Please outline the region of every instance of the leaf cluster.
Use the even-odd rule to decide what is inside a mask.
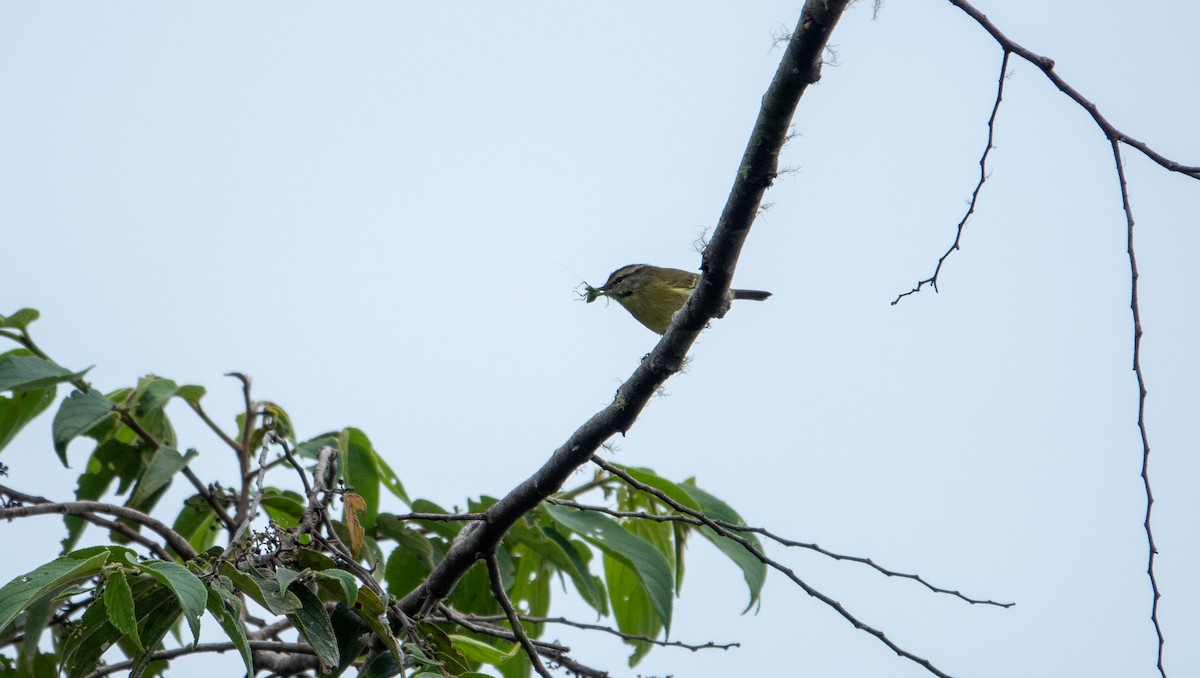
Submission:
[[[211,617],[248,672],[317,670],[324,675],[472,676],[487,664],[507,677],[528,676],[534,666],[504,614],[502,600],[511,601],[538,653],[549,662],[580,669],[566,647],[542,641],[554,592],[571,590],[633,647],[629,665],[638,663],[671,628],[674,601],[683,588],[686,545],[696,530],[736,563],[749,587],[749,609],[758,602],[766,567],[736,544],[679,517],[656,497],[633,490],[604,471],[529,512],[509,530],[494,555],[502,592],[493,583],[482,558],[424,618],[407,617],[396,602],[418,587],[496,499],[470,499],[462,513],[411,495],[365,432],[351,427],[301,440],[287,411],[275,402],[253,400],[249,380],[240,374],[247,406],[226,429],[203,410],[204,388],[149,374],[133,385],[103,392],[84,380],[87,371],[62,368],[35,344],[28,330],[38,312],[24,309],[0,319],[0,335],[18,346],[0,355],[0,451],[55,402],[50,448],[65,467],[73,441],[88,440],[91,446],[71,500],[53,501],[0,486],[6,518],[53,512],[64,513],[62,553],[0,588],[0,676],[99,675],[120,669],[135,677],[161,675],[172,656],[200,651],[200,619]],[[179,402],[214,431],[214,446],[231,448],[236,462],[224,478],[202,481],[188,468],[203,446],[182,449],[168,411]],[[646,469],[620,468],[682,505],[740,525],[735,511],[690,481],[674,483]],[[169,488],[181,482],[192,491],[177,507],[160,506]],[[88,525],[103,529],[102,545],[78,548]],[[599,510],[573,501],[586,495],[600,497],[607,507]],[[169,525],[151,516],[163,512],[174,516]],[[126,659],[110,665],[113,649]],[[71,391],[58,400],[60,385]]]

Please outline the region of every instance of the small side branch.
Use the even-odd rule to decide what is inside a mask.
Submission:
[[[1133,344],[1133,368],[1138,388],[1138,409],[1137,422],[1142,448],[1142,460],[1141,473],[1146,501],[1145,505],[1144,528],[1147,540],[1148,554],[1147,572],[1152,594],[1151,612],[1150,616],[1157,638],[1157,668],[1163,678],[1167,676],[1163,663],[1164,636],[1158,615],[1158,607],[1161,596],[1156,577],[1155,566],[1157,551],[1153,534],[1151,517],[1154,500],[1149,475],[1150,448],[1145,420],[1146,399],[1147,391],[1140,361],[1141,340],[1143,335],[1139,304],[1139,277],[1134,244],[1134,220],[1130,204],[1119,140],[1114,137],[1111,141],[1127,228],[1127,251],[1130,264],[1130,278],[1131,282],[1130,303],[1134,329]]]
[[[814,543],[799,542],[781,537],[764,528],[733,524],[722,520],[713,520],[712,522],[728,530],[760,534],[784,546],[807,549],[835,560],[842,560],[864,564],[889,577],[907,578],[920,583],[932,592],[955,596],[970,604],[992,605],[1005,608],[1012,607],[1015,603],[1003,603],[991,600],[975,599],[966,596],[959,591],[941,588],[933,585],[917,574],[894,571],[879,565],[869,558],[840,554],[823,548]],[[577,502],[553,498],[548,498],[547,503],[606,514],[618,518],[649,520],[653,522],[681,522],[697,526],[706,525],[703,521],[687,515],[669,514],[659,515],[642,512],[619,511],[601,506],[581,504]]]
[[[494,553],[489,553],[485,559],[493,594],[503,609],[511,628],[527,655],[535,671],[544,678],[554,678],[542,663],[537,650],[526,633],[517,613],[508,597],[503,585],[495,555]]]
[[[966,212],[957,225],[956,236],[953,242],[946,252],[939,257],[933,273],[929,278],[922,280],[910,291],[899,294],[890,304],[894,306],[904,297],[917,293],[926,285],[930,285],[936,294],[938,280],[943,264],[954,251],[960,249],[960,243],[966,223],[975,211],[980,192],[989,175],[987,169],[987,159],[994,146],[995,123],[998,111],[1003,98],[1003,93],[1010,53],[1007,49],[1003,55],[995,100],[987,124],[988,131],[985,148],[979,160],[980,171],[978,181],[973,191]]]
[[[759,561],[785,575],[806,593],[831,608],[855,627],[873,636],[898,655],[919,665],[932,674],[942,678],[951,678],[926,659],[917,656],[899,646],[879,630],[861,621],[847,610],[842,604],[819,591],[804,581],[792,570],[768,557],[745,537],[721,526],[701,512],[682,505],[658,489],[642,483],[598,456],[593,454],[592,462],[621,479],[631,487],[654,496],[675,510],[698,519],[719,534],[738,543]]]
[[[185,560],[190,560],[197,555],[189,542],[165,524],[150,516],[134,509],[95,501],[73,501],[69,502],[54,502],[40,503],[29,506],[20,506],[0,508],[0,520],[36,515],[56,514],[80,516],[86,518],[91,514],[97,513],[108,514],[137,523],[156,533]],[[0,492],[8,494],[7,488],[0,487]]]

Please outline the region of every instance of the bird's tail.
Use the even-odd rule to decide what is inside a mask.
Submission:
[[[762,301],[773,295],[769,292],[756,290],[752,290],[732,289],[732,295],[734,299],[746,299]]]

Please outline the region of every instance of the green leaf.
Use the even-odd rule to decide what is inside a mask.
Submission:
[[[60,557],[12,580],[0,589],[0,631],[7,626],[31,603],[42,596],[55,594],[73,583],[93,577],[99,574],[103,565],[108,561],[111,553],[105,549],[81,559],[71,555]]]
[[[518,645],[513,644],[507,652],[496,647],[467,636],[451,634],[449,637],[455,648],[465,656],[470,661],[495,665],[502,664],[512,658],[516,653],[522,651]]]
[[[271,519],[277,522],[282,528],[290,528],[298,526],[302,517],[305,506],[305,500],[303,496],[296,492],[289,490],[282,490],[272,487],[267,487],[260,504]]]
[[[182,470],[193,459],[199,454],[194,450],[188,450],[186,455],[182,455],[176,450],[170,447],[162,446],[156,451],[151,459],[149,466],[139,479],[133,494],[128,503],[130,507],[136,508],[140,507],[153,495],[168,485],[174,476]]]
[[[635,572],[619,559],[606,553],[603,559],[606,579],[614,616],[619,630],[624,633],[656,638],[663,627],[660,618]],[[635,649],[628,659],[629,667],[635,666],[653,649],[653,644],[645,641],[625,640],[626,644],[630,645]]]
[[[200,618],[206,608],[207,591],[203,583],[185,567],[175,563],[162,561],[140,562],[127,557],[133,566],[154,578],[170,589],[178,599],[184,615],[193,636],[193,646],[199,641]]]
[[[359,675],[359,678],[391,678],[401,673],[402,669],[400,663],[392,653],[381,653],[372,660]],[[443,678],[441,674],[428,674],[438,678]],[[417,676],[412,676],[412,678],[417,678]]]
[[[632,476],[636,480],[661,491],[673,500],[686,507],[697,511],[702,508],[686,491],[681,485],[665,479],[648,469],[613,464]],[[656,498],[652,498],[653,503],[660,506],[667,506]]]
[[[358,604],[354,607],[362,620],[384,644],[398,662],[403,656],[400,646],[384,616],[386,606],[375,593],[364,585],[359,589]]]
[[[64,641],[62,652],[62,665],[69,678],[81,678],[92,671],[104,653],[125,635],[111,623],[103,605],[91,605]],[[130,583],[138,625],[138,634],[144,647],[155,648],[178,619],[180,611],[178,599],[168,587],[164,586],[152,577],[140,575],[133,578]],[[151,654],[147,651],[138,657],[129,673],[131,677],[140,676],[146,669]]]
[[[750,594],[750,600],[743,613],[759,602],[760,596],[767,574],[767,566],[737,542],[719,535],[710,528],[704,526],[699,531],[741,569]],[[700,506],[702,512],[710,518],[738,525],[745,525],[744,521],[738,513],[724,502],[694,485],[684,483],[679,486]],[[761,543],[755,534],[741,531],[740,535],[748,540],[761,553],[763,549]]]
[[[0,396],[0,450],[7,446],[20,430],[27,424],[48,408],[55,398],[56,390],[53,386],[45,389],[24,391],[18,393],[14,393],[12,397]]]
[[[217,516],[213,508],[200,495],[193,495],[184,500],[183,505],[172,526],[172,530],[186,539],[197,552],[203,552],[215,543],[217,532],[213,527],[217,522]]]
[[[174,395],[193,405],[198,405],[203,396],[207,394],[205,387],[197,385],[185,385],[177,388]]]
[[[86,471],[79,476],[75,496],[76,500],[96,500],[101,497],[115,478],[120,478],[121,482],[117,493],[122,494],[133,481],[140,470],[142,454],[148,450],[114,440],[109,440],[96,446],[88,460]],[[64,516],[64,523],[69,531],[62,541],[62,550],[67,551],[74,547],[87,523],[77,516]]]
[[[132,591],[123,571],[119,568],[111,570],[105,578],[103,601],[110,622],[119,631],[128,637],[139,653],[144,651],[137,629],[137,622]]]
[[[349,606],[353,606],[356,602],[359,582],[357,578],[349,572],[339,569],[329,569],[318,572],[318,582],[320,585],[322,579],[336,584],[340,587],[339,601]]]
[[[383,487],[387,489],[395,496],[411,508],[412,503],[403,486],[398,477],[384,459],[382,455],[375,451],[373,458],[377,473]]]
[[[40,317],[40,313],[36,310],[31,308],[23,308],[7,316],[0,316],[0,328],[13,328],[23,332],[31,322],[35,321]]]
[[[370,630],[357,613],[352,610],[344,604],[338,603],[334,607],[330,615],[331,620],[337,640],[340,659],[339,663],[331,673],[335,676],[341,675],[369,646],[363,640]]]
[[[147,375],[140,380],[134,394],[135,403],[134,408],[135,415],[144,416],[153,411],[160,410],[179,389],[178,385],[172,380],[151,375]]]
[[[417,587],[433,569],[433,546],[425,536],[408,527],[396,530],[388,535],[397,540],[397,547],[393,548],[384,569],[384,580],[388,585],[388,593],[399,598]],[[396,521],[380,521],[394,524]]]
[[[40,643],[44,630],[49,626],[60,607],[59,597],[66,595],[77,587],[70,587],[55,595],[43,595],[24,608],[22,617],[16,624],[24,635],[24,639],[20,643],[18,659],[23,670],[32,672],[38,660]],[[37,674],[25,674],[30,675],[45,676],[45,678],[57,678],[57,669],[56,671]],[[5,633],[4,638],[7,644],[10,634]]]
[[[94,388],[85,393],[76,390],[61,404],[55,416],[52,426],[52,437],[55,450],[64,466],[68,466],[66,458],[67,445],[75,438],[103,422],[115,416],[115,404]]]
[[[287,617],[295,623],[297,629],[313,649],[322,665],[326,667],[335,667],[339,665],[340,657],[336,635],[329,615],[318,597],[302,583],[296,583],[288,587],[288,591],[294,594],[302,603],[302,608]]]
[[[250,574],[240,571],[228,562],[222,562],[220,572],[231,580],[237,590],[242,592],[249,596],[256,602],[266,608],[274,614],[285,615],[294,612],[302,607],[302,603],[296,596],[286,589],[281,592],[280,588],[276,580]]]
[[[645,590],[665,628],[670,629],[673,603],[674,577],[667,559],[649,542],[627,530],[609,517],[599,514],[575,509],[545,504],[538,508],[563,527],[574,532],[609,555],[619,560],[632,570]],[[614,599],[610,584],[610,598]]]
[[[591,557],[591,552],[581,540],[573,542],[552,527],[546,527],[542,530],[552,542],[560,549],[570,562],[570,567],[560,566],[571,578],[584,600],[596,610],[600,616],[608,615],[607,601],[602,581],[591,572],[586,559]]]
[[[17,392],[43,389],[60,383],[69,381],[85,374],[87,370],[80,372],[73,372],[52,362],[30,354],[22,348],[0,355],[0,392],[10,391]]]
[[[218,622],[238,650],[247,670],[247,676],[255,675],[252,653],[241,617],[241,600],[234,594],[230,580],[226,577],[216,577],[208,588],[206,603],[208,610]]]
[[[340,437],[341,461],[342,472],[347,484],[365,501],[365,510],[359,515],[359,521],[367,534],[373,534],[380,501],[380,479],[375,459],[376,453],[365,433],[355,427],[343,430]]]

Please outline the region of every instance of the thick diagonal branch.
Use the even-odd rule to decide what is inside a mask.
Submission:
[[[550,495],[610,437],[628,430],[657,389],[680,368],[684,357],[709,318],[722,316],[737,259],[764,195],[777,173],[779,156],[794,112],[806,88],[819,79],[822,53],[849,0],[808,0],[763,103],[723,213],[703,258],[703,275],[695,293],[677,316],[659,343],[618,390],[613,402],[579,427],[536,473],[487,510],[484,520],[467,526],[428,578],[400,602],[406,614],[427,612],[448,595],[473,562],[494,551],[511,525]]]

